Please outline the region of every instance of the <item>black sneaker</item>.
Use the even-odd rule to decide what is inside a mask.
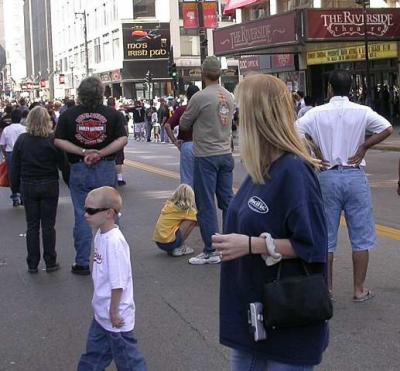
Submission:
[[[13,207],[19,207],[21,204],[20,200],[13,200]]]
[[[90,270],[89,266],[82,266],[75,263],[74,263],[71,268],[71,272],[78,275],[90,275]]]
[[[126,185],[126,181],[124,180],[118,180],[117,182],[118,186],[122,186]]]
[[[36,267],[28,267],[28,272],[32,274],[38,273],[38,268]]]
[[[56,271],[60,269],[60,267],[59,263],[55,263],[54,265],[48,266],[46,268],[46,272],[49,273]]]

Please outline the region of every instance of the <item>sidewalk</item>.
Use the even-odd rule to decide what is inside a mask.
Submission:
[[[371,149],[388,151],[393,151],[400,152],[400,135],[399,126],[394,126],[394,130],[391,136],[390,136],[385,140],[379,144],[371,148]]]

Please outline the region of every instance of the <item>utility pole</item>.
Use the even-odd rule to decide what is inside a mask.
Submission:
[[[87,19],[88,13],[87,15],[86,10],[82,11],[84,12],[75,12],[75,16],[79,15],[83,16],[84,28],[84,38],[85,52],[86,72],[86,77],[90,76],[89,75],[89,54],[88,49],[87,30]]]
[[[200,61],[201,65],[202,65],[208,53],[207,29],[204,27],[204,23],[203,0],[197,0],[198,13],[199,19],[199,27],[200,49]],[[205,82],[202,82],[203,87],[202,85],[203,90],[205,88],[204,83]]]
[[[367,6],[371,5],[369,0],[356,0],[356,3],[363,6],[363,12],[364,34],[365,55],[366,77],[366,104],[369,105],[371,104],[371,96],[370,75],[369,52],[368,26],[367,17],[368,13],[367,10]]]

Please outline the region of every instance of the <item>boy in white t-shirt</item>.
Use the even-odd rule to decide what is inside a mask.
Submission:
[[[103,370],[114,360],[118,370],[127,370],[143,371],[147,370],[144,358],[137,346],[137,342],[133,335],[133,331],[135,319],[135,307],[133,295],[133,285],[129,246],[115,222],[122,207],[122,199],[118,192],[112,187],[101,187],[91,191],[88,195],[85,202],[85,216],[89,225],[98,230],[94,239],[94,260],[92,274],[94,289],[92,304],[94,311],[94,317],[89,332],[87,343],[86,353],[81,356],[78,366],[78,371]]]
[[[11,113],[11,124],[5,127],[1,134],[0,139],[0,144],[2,151],[7,163],[9,178],[12,171],[12,153],[14,145],[16,141],[21,134],[26,132],[26,127],[19,123],[22,116],[20,109],[14,109]],[[13,206],[16,207],[22,204],[20,194],[16,193],[12,193],[10,197],[13,202]]]

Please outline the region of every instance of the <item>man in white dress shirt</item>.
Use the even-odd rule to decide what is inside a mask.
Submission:
[[[328,231],[328,249],[329,253],[328,276],[329,287],[332,293],[332,273],[334,253],[336,249],[338,228],[342,211],[344,212],[352,248],[354,288],[353,301],[359,302],[365,301],[373,297],[373,292],[364,286],[369,260],[369,252],[376,244],[376,238],[371,196],[367,178],[364,171],[365,163],[364,158],[368,149],[387,138],[394,130],[386,119],[375,112],[369,107],[350,102],[348,98],[352,83],[352,79],[349,71],[336,70],[331,73],[328,87],[333,96],[328,103],[314,108],[309,111],[297,121],[299,132],[304,135],[308,135],[319,148],[327,165],[326,170],[321,172],[319,176],[322,194],[325,206]],[[366,140],[365,135],[367,130],[374,134]]]

